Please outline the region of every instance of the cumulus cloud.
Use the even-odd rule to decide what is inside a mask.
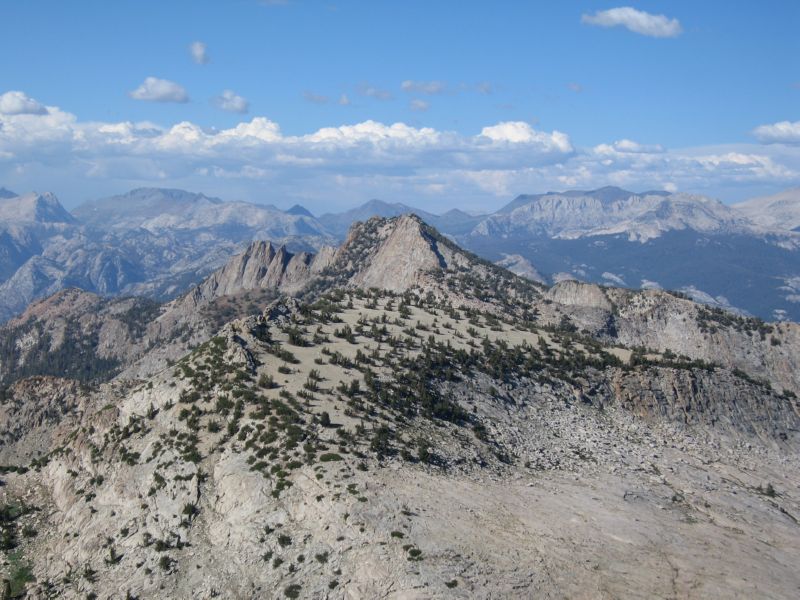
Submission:
[[[224,90],[222,94],[212,99],[212,104],[218,108],[225,111],[242,114],[246,114],[249,110],[249,102],[243,97],[238,95],[231,90]]]
[[[613,154],[654,154],[663,152],[664,148],[660,145],[653,145],[643,144],[627,139],[622,139],[609,144],[600,144],[594,148],[595,153],[608,155]]]
[[[185,103],[189,101],[188,95],[185,89],[177,83],[168,80],[151,77],[147,77],[141,85],[136,89],[129,93],[129,97],[138,100],[161,102],[166,102]]]
[[[190,53],[194,62],[199,65],[203,65],[207,64],[210,60],[207,51],[207,45],[200,41],[194,41],[189,47]]]
[[[771,178],[782,179],[797,177],[798,174],[785,166],[777,163],[772,158],[763,155],[737,152],[728,152],[723,154],[716,154],[702,155],[695,158],[698,164],[708,171],[716,172],[725,169],[730,177],[741,180],[746,179],[754,174],[765,179]]]
[[[419,112],[423,112],[428,110],[430,106],[428,102],[423,100],[417,99],[413,99],[409,104],[409,108],[413,111]]]
[[[679,20],[674,18],[670,19],[664,15],[655,15],[629,7],[619,7],[597,12],[593,15],[583,14],[581,18],[582,23],[606,28],[620,26],[624,27],[631,31],[642,35],[659,38],[669,38],[676,37],[682,33],[682,28]]]
[[[275,121],[259,115],[218,131],[185,120],[166,127],[147,122],[84,122],[53,105],[43,114],[0,114],[0,179],[19,181],[22,187],[64,189],[66,180],[85,192],[87,178],[107,186],[153,183],[196,188],[221,195],[237,180],[236,189],[252,189],[252,197],[267,200],[289,197],[324,198],[345,203],[356,197],[410,197],[421,201],[456,198],[466,206],[486,205],[487,197],[505,198],[519,193],[568,188],[590,188],[613,184],[635,190],[660,189],[717,193],[720,188],[739,189],[750,184],[795,185],[800,181],[800,145],[778,144],[769,145],[743,144],[672,151],[657,145],[622,139],[588,148],[576,147],[566,133],[542,129],[520,121],[503,121],[466,133],[372,120],[322,128],[299,135],[285,135]]]
[[[783,121],[772,124],[759,126],[753,130],[753,134],[760,142],[770,144],[774,143],[793,144],[800,144],[800,121],[791,122],[789,121]]]
[[[440,133],[431,128],[415,128],[403,123],[388,125],[371,120],[357,124],[323,128],[314,133],[293,139],[297,142],[305,142],[334,144],[344,146],[366,143],[378,145],[388,143],[392,145],[400,144],[420,147],[437,143],[440,139]]]
[[[401,83],[401,88],[404,92],[413,93],[417,93],[429,95],[435,95],[444,93],[446,91],[447,87],[445,83],[441,81],[418,81],[406,80]]]
[[[573,149],[568,136],[562,132],[556,131],[548,133],[535,130],[532,126],[524,122],[503,122],[496,125],[483,128],[481,132],[482,136],[496,143],[527,144],[535,144],[569,154]]]
[[[36,115],[40,115],[47,114],[47,108],[35,100],[29,97],[21,91],[8,91],[0,96],[0,114],[11,115],[27,114]]]

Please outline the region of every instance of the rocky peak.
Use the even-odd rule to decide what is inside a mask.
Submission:
[[[315,216],[307,209],[299,204],[295,204],[285,212],[288,214],[298,216],[303,216],[312,218]]]
[[[215,272],[188,294],[186,300],[192,305],[205,304],[219,297],[234,295],[244,291],[259,289],[274,289],[290,293],[299,290],[309,282],[314,271],[313,267],[316,255],[306,252],[292,253],[283,245],[277,248],[271,242],[265,241],[258,241],[250,244],[243,252],[232,259],[223,267]]]
[[[536,293],[530,283],[512,273],[479,258],[461,249],[415,215],[408,214],[390,218],[374,217],[364,222],[356,222],[339,248],[324,247],[316,254],[305,252],[293,253],[283,246],[277,248],[269,242],[254,242],[247,249],[209,277],[185,297],[189,307],[205,304],[223,296],[231,296],[248,290],[269,289],[288,294],[315,294],[334,287],[376,288],[399,294],[412,289],[441,295],[461,294],[464,283],[458,277],[468,277],[472,280],[470,291],[477,285],[487,285],[484,296],[490,299],[514,289]]]
[[[337,264],[347,269],[355,267],[357,271],[351,279],[351,283],[364,288],[372,287],[399,292],[415,287],[424,287],[425,280],[435,270],[448,268],[448,259],[453,260],[452,252],[441,248],[427,226],[415,215],[403,215],[392,219],[373,218],[362,224],[358,223],[352,227],[347,239],[337,254]]]
[[[34,192],[19,196],[5,197],[0,195],[0,219],[8,221],[44,223],[61,223],[70,224],[75,223],[74,217],[64,209],[55,195],[47,192],[41,194]]]

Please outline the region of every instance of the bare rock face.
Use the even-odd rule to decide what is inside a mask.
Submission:
[[[59,429],[63,422],[70,421],[74,424],[80,419],[85,401],[85,393],[75,381],[52,377],[35,377],[19,381],[2,392],[0,399],[0,464],[25,464],[27,457],[45,455],[55,444]]]
[[[430,236],[423,231],[421,222],[416,218],[406,215],[381,225],[376,232],[379,241],[364,268],[351,277],[351,283],[363,288],[376,288],[396,292],[402,292],[412,288],[425,286],[427,276],[438,269],[448,269],[448,261]],[[348,245],[354,244],[354,238],[360,233],[356,228],[344,244],[342,254],[349,250]]]
[[[503,259],[495,262],[499,266],[504,268],[519,276],[541,284],[546,284],[546,280],[536,268],[529,260],[518,254],[506,254]]]
[[[574,280],[560,281],[554,285],[546,292],[545,297],[552,301],[565,306],[575,306],[592,309],[592,308],[607,311],[612,311],[612,304],[602,287],[592,284],[588,284]]]
[[[680,356],[740,370],[756,378],[770,382],[779,388],[796,392],[800,391],[800,359],[794,350],[800,342],[800,325],[790,322],[766,323],[758,319],[740,316],[720,309],[696,303],[681,295],[657,290],[635,291],[565,280],[549,289],[544,297],[552,303],[539,306],[544,320],[557,325],[564,314],[579,329],[590,333],[601,340],[618,342],[628,347],[641,347],[661,352],[668,351]]]
[[[190,302],[199,305],[221,296],[232,295],[248,290],[271,288],[289,291],[295,290],[307,284],[313,270],[314,255],[307,253],[291,254],[284,245],[276,249],[270,242],[254,242],[242,254],[238,255],[222,268],[214,273],[195,289],[187,298]]]

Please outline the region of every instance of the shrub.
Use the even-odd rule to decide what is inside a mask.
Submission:
[[[344,459],[339,454],[335,453],[326,453],[319,456],[320,462],[331,462],[340,461]]]
[[[258,386],[265,389],[272,389],[278,386],[277,385],[274,380],[272,376],[268,374],[261,374],[258,381]]]

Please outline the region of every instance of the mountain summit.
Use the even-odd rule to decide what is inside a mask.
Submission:
[[[469,285],[470,302],[474,302],[473,294],[485,299],[501,299],[507,303],[515,293],[531,296],[538,294],[536,286],[460,248],[413,214],[389,218],[376,217],[353,224],[345,240],[338,248],[324,247],[317,253],[293,253],[283,246],[277,248],[269,242],[256,242],[201,284],[187,297],[194,304],[209,302],[216,298],[256,289],[274,289],[281,292],[304,295],[338,287],[383,290],[395,293],[412,292],[465,298],[465,291]]]
[[[76,222],[74,217],[65,210],[55,195],[48,193],[40,194],[33,192],[25,195],[0,198],[0,219],[8,224],[13,223],[37,223],[46,224],[51,223],[72,224]]]
[[[779,228],[800,231],[800,188],[793,188],[771,196],[753,199],[733,205],[733,208],[760,225],[771,228]]]

